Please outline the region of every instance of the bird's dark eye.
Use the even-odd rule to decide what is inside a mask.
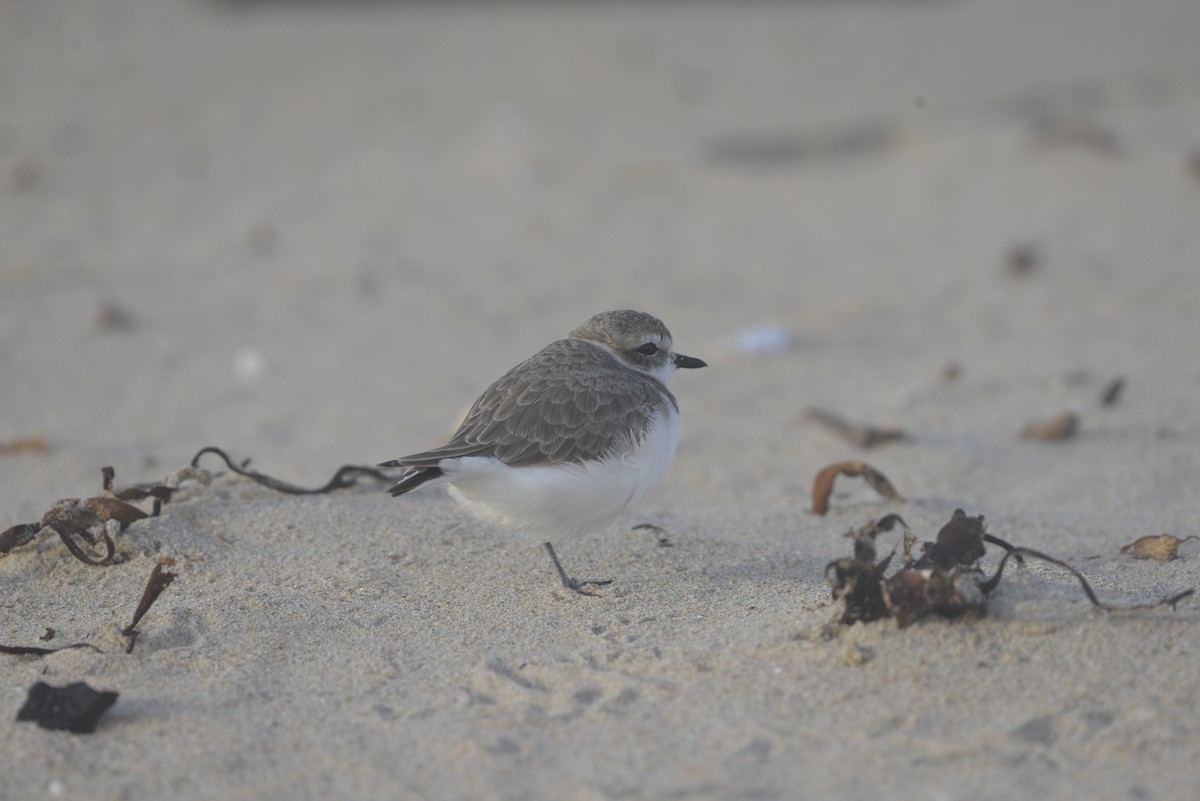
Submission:
[[[645,356],[652,356],[656,354],[659,349],[657,345],[651,342],[652,343],[647,343],[635,349],[639,353]]]

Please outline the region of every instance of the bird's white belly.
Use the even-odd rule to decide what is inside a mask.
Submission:
[[[667,413],[657,416],[642,439],[604,460],[590,463],[519,467],[509,467],[492,458],[470,457],[444,460],[440,465],[451,485],[450,494],[480,518],[515,529],[530,531],[548,539],[581,533],[608,525],[625,509],[641,500],[663,474],[675,455],[680,428],[678,411],[670,407]]]

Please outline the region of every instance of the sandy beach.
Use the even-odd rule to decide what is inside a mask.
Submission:
[[[326,495],[285,495],[235,474],[211,453],[184,477],[161,513],[114,532],[110,563],[84,565],[49,531],[0,556],[0,646],[69,649],[0,657],[0,799],[1011,799],[1192,799],[1200,782],[1200,601],[1120,613],[1098,610],[1068,571],[1040,560],[1008,565],[982,616],[843,624],[825,569],[854,551],[846,532],[894,512],[920,541],[932,541],[958,508],[986,518],[989,534],[1073,564],[1107,605],[1135,607],[1200,585],[1200,541],[1183,541],[1174,560],[1136,559],[1121,548],[1146,535],[1198,536],[1200,454],[1200,6],[1190,0],[834,3],[381,3],[377,2],[7,2],[0,12],[0,529],[38,521],[59,499],[103,496],[101,468],[115,467],[116,486],[165,481],[210,444],[280,480],[316,488],[344,465],[371,465],[442,442],[474,398],[502,372],[603,309],[638,308],[663,318],[679,350],[710,362],[673,380],[683,419],[678,455],[657,489],[607,531],[554,543],[572,573],[615,581],[588,598],[563,590],[538,542],[475,521],[438,487],[393,499],[370,477]],[[15,718],[37,681],[119,692],[92,734],[51,731]],[[865,461],[886,475],[903,499],[889,502],[855,477],[838,478],[825,516],[811,511],[816,472],[840,461]],[[867,449],[811,419],[815,408],[904,436]],[[123,632],[159,559],[177,576],[141,620],[131,652]],[[1022,430],[1069,412],[1077,426],[1065,440],[1022,438]],[[990,544],[979,566],[991,576],[1004,553]],[[881,558],[902,540],[899,528],[877,538]]]

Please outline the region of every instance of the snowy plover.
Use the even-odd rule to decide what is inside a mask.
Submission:
[[[379,466],[407,468],[390,492],[395,497],[427,483],[450,483],[450,494],[481,519],[540,535],[565,588],[586,594],[586,586],[611,583],[579,581],[567,575],[549,541],[550,536],[579,534],[609,524],[625,509],[640,500],[662,475],[675,454],[680,428],[678,403],[667,385],[675,369],[705,367],[703,360],[674,353],[671,333],[659,319],[641,312],[626,310],[601,313],[507,372],[478,398],[447,445],[386,462]]]

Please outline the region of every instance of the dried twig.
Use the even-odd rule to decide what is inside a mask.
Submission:
[[[15,655],[31,655],[42,656],[51,654],[59,651],[78,648],[87,648],[99,653],[105,653],[103,650],[92,644],[83,642],[78,642],[72,644],[53,648],[32,646],[12,646],[0,644],[0,653]]]
[[[844,438],[854,445],[867,449],[892,441],[904,438],[906,433],[900,428],[885,428],[862,424],[854,423],[832,412],[816,408],[810,408],[805,416]]]
[[[643,523],[632,526],[632,530],[645,530],[654,535],[657,545],[661,547],[672,547],[673,545],[668,536],[666,530],[656,524],[648,523]]]

